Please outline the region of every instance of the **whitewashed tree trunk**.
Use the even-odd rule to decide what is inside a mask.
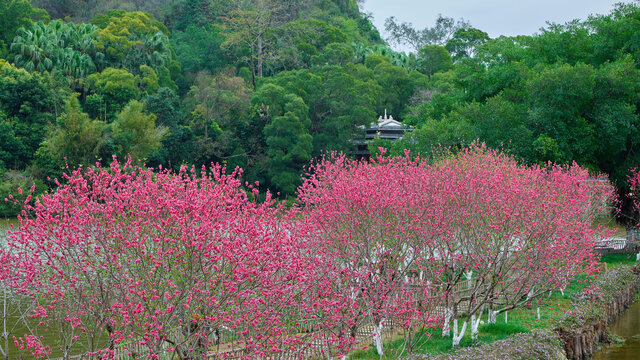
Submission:
[[[458,320],[456,319],[454,320],[453,335],[453,340],[452,345],[453,347],[457,347],[460,343],[463,337],[466,330],[467,325],[467,321],[465,320],[459,333],[458,332]]]
[[[449,308],[445,308],[444,313],[444,322],[442,332],[442,337],[449,337],[451,328],[450,329],[450,324],[453,313],[453,310]]]
[[[478,330],[479,326],[482,317],[481,314],[477,316],[477,320],[475,315],[472,315],[471,320],[471,339],[473,340],[477,340],[478,334]]]
[[[509,323],[508,322],[508,312],[505,312],[505,324]]]
[[[565,286],[564,286],[560,288],[561,295],[564,296]]]
[[[527,301],[531,300],[533,298],[534,294],[535,287],[532,287],[528,293],[527,296]]]
[[[473,271],[466,271],[465,274],[466,279],[469,280],[471,279],[473,275]]]
[[[384,319],[382,319],[378,324],[374,324],[373,343],[376,348],[377,353],[380,357],[384,355],[383,348],[383,340],[382,333],[383,329]]]
[[[489,324],[493,324],[497,323],[497,316],[499,313],[499,311],[488,310],[488,322]]]
[[[540,313],[540,309],[541,308],[537,307],[537,318],[539,321],[541,317]]]
[[[640,261],[640,251],[636,256],[636,261]]]

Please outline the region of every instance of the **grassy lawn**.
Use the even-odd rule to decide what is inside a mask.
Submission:
[[[630,265],[634,265],[636,262],[636,254],[606,254],[601,257],[601,263],[605,263],[609,266]]]
[[[486,324],[487,318],[487,313],[483,312],[483,323],[479,327],[478,341],[474,343],[470,338],[470,326],[467,327],[466,333],[460,345],[462,347],[491,342],[506,338],[513,334],[527,332],[534,329],[547,328],[554,328],[557,321],[561,319],[566,311],[573,308],[571,299],[572,295],[581,291],[590,285],[592,277],[583,276],[571,282],[567,287],[563,295],[558,291],[554,291],[551,295],[543,297],[528,307],[517,308],[508,312],[508,322],[506,322],[504,313],[499,315],[496,324]],[[435,355],[452,351],[451,338],[442,338],[439,329],[430,329],[423,332],[414,353]],[[609,267],[635,264],[635,254],[611,254],[602,257],[601,262]],[[406,352],[402,353],[404,339],[400,338],[385,344],[385,359],[395,359],[406,356]],[[363,360],[380,359],[371,345],[364,349],[354,351],[349,354],[349,359],[359,359]],[[540,307],[540,320],[538,320],[536,309]]]

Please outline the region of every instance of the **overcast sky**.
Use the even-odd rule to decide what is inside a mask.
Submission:
[[[384,22],[386,18],[394,16],[401,22],[412,22],[415,28],[420,29],[433,25],[438,14],[456,19],[463,18],[471,22],[472,26],[487,32],[491,38],[501,36],[530,35],[536,32],[548,22],[564,23],[574,19],[585,19],[591,14],[608,14],[615,4],[623,0],[536,0],[532,1],[504,0],[366,0],[364,4],[364,11],[373,14],[373,21],[385,39]]]

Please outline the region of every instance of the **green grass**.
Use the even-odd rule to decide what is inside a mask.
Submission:
[[[459,347],[473,346],[504,339],[514,334],[528,332],[533,329],[552,328],[564,315],[567,310],[572,308],[571,296],[576,293],[591,285],[591,277],[583,275],[573,280],[566,288],[563,296],[559,291],[555,291],[549,296],[545,296],[527,307],[516,308],[508,312],[508,320],[506,324],[504,313],[499,315],[496,324],[487,324],[487,313],[483,312],[482,319],[485,323],[479,326],[478,342],[473,342],[470,338],[470,324],[468,327]],[[451,338],[442,338],[440,329],[429,329],[422,332],[421,336],[417,342],[414,352],[420,354],[429,354],[434,355],[452,352]],[[405,356],[407,352],[400,354],[404,344],[404,339],[400,338],[384,344],[385,354],[384,359],[396,359]],[[354,351],[349,354],[349,359],[367,360],[372,359],[380,359],[371,345],[366,348]],[[536,308],[540,307],[541,320],[538,320]]]
[[[632,265],[636,264],[636,254],[632,253],[630,254],[608,254],[602,255],[600,262],[605,263],[609,265]]]

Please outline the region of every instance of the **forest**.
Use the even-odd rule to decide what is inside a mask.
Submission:
[[[454,149],[477,140],[510,153],[526,164],[577,163],[591,171],[607,173],[622,194],[629,191],[625,184],[630,170],[638,165],[640,82],[640,6],[620,3],[610,13],[562,24],[547,24],[537,35],[492,38],[465,20],[427,14],[435,20],[434,26],[419,30],[390,16],[385,25],[391,37],[385,41],[360,7],[362,1],[346,0],[99,0],[0,0],[0,153],[0,199],[11,195],[23,202],[28,194],[18,194],[18,188],[33,188],[41,194],[57,186],[55,180],[70,169],[110,164],[114,156],[151,167],[168,169],[226,163],[227,169],[244,168],[243,179],[283,198],[291,198],[301,184],[301,175],[309,161],[331,151],[349,153],[365,127],[386,111],[416,130],[395,143],[378,140],[369,145],[373,155],[382,146],[395,156],[409,149],[413,155],[429,156],[436,145]],[[14,216],[20,209],[14,202],[1,202],[0,216]],[[408,54],[392,50],[388,43],[401,43],[413,49]]]

